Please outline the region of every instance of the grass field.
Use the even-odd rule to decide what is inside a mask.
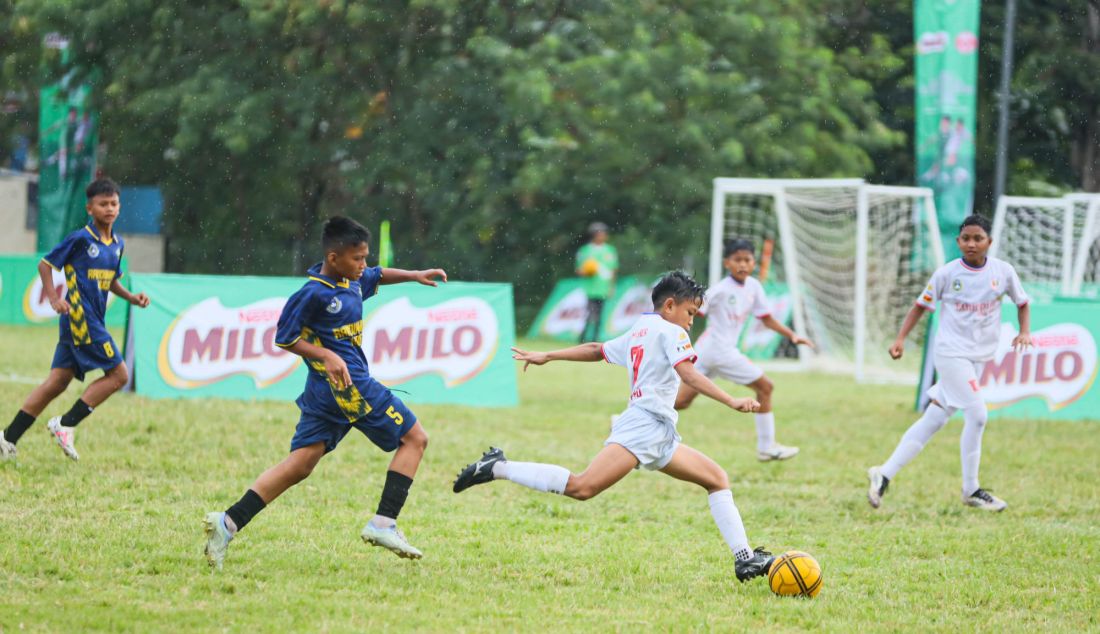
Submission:
[[[756,463],[753,418],[702,400],[680,418],[684,442],[705,451],[727,469],[752,542],[779,551],[796,547],[813,553],[824,567],[825,588],[814,601],[773,597],[762,580],[737,584],[730,554],[712,522],[703,490],[656,473],[635,473],[596,499],[583,503],[499,482],[452,494],[452,476],[491,444],[502,446],[513,459],[555,462],[579,472],[602,445],[609,419],[625,402],[625,371],[602,364],[558,363],[520,375],[520,408],[414,407],[433,439],[400,521],[425,558],[412,563],[363,544],[357,534],[376,506],[389,457],[355,434],[324,460],[312,477],[272,504],[231,544],[224,571],[212,574],[202,556],[202,515],[234,502],[259,472],[285,455],[298,412],[293,404],[150,400],[126,394],[113,397],[78,428],[79,463],[68,462],[44,431],[44,420],[67,409],[79,393],[76,385],[52,406],[19,443],[20,461],[0,464],[0,632],[45,631],[364,631],[370,629],[437,631],[791,630],[821,628],[830,631],[1079,631],[1100,629],[1100,424],[993,420],[985,433],[982,482],[1011,504],[997,516],[966,508],[959,500],[958,420],[954,420],[897,479],[878,512],[865,503],[865,468],[884,460],[913,418],[911,387],[855,387],[843,376],[775,375],[779,440],[803,447],[802,455],[787,463]],[[0,383],[5,427],[31,386],[23,380],[46,376],[56,331],[0,326],[4,355]]]

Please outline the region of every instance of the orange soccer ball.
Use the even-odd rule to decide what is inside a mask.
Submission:
[[[596,260],[590,258],[583,262],[580,268],[582,275],[588,277],[596,275],[599,269],[599,266]]]
[[[768,580],[771,591],[780,596],[800,596],[808,598],[814,597],[820,592],[822,585],[822,572],[819,563],[809,554],[799,551],[789,551],[775,559],[768,572]]]

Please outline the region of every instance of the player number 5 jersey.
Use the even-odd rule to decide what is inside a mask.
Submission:
[[[658,418],[675,425],[677,421],[677,414],[674,408],[675,400],[681,381],[674,367],[684,361],[695,361],[696,357],[688,333],[682,328],[667,321],[655,313],[644,313],[628,332],[602,345],[602,352],[608,362],[628,368],[630,372],[630,397],[629,406],[642,408]]]

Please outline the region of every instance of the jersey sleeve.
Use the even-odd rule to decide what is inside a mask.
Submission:
[[[756,318],[761,319],[770,315],[771,309],[765,292],[761,283],[757,282],[754,286],[753,307],[752,305],[753,314]]]
[[[311,288],[307,285],[292,295],[285,304],[278,320],[275,341],[276,345],[285,348],[291,346],[301,339],[301,332],[312,316],[313,308],[317,301],[316,297]]]
[[[575,260],[575,269],[580,269],[583,262],[587,259],[589,250],[588,245],[584,245],[576,251]]]
[[[673,367],[685,361],[696,361],[697,357],[687,332],[678,326],[671,326],[662,330],[660,340],[663,352]]]
[[[359,281],[362,297],[365,299],[370,297],[377,293],[378,287],[382,277],[382,271],[381,267],[368,267],[364,272]]]
[[[712,286],[705,291],[703,302],[697,312],[698,315],[705,316],[713,302],[716,301],[717,297],[720,292],[719,288],[716,286]]]
[[[600,347],[605,360],[609,363],[626,367],[630,365],[630,358],[629,349],[631,336],[632,332],[628,331],[622,335],[604,343]]]
[[[1014,267],[1008,266],[1009,272],[1006,293],[1013,302],[1018,306],[1022,306],[1029,303],[1030,299],[1023,287],[1020,279]]]
[[[78,250],[80,239],[80,234],[75,232],[64,239],[42,258],[48,265],[57,270],[61,270],[68,263],[74,252]]]
[[[916,305],[932,312],[936,311],[936,303],[941,298],[944,287],[944,281],[946,277],[943,268],[936,270],[926,286],[921,292],[916,301]]]

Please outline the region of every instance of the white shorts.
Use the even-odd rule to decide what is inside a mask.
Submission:
[[[978,380],[981,364],[964,358],[952,357],[942,357],[937,355],[934,359],[934,364],[937,374],[937,382],[926,391],[927,396],[943,406],[962,410],[972,406],[979,405],[984,406],[984,400],[981,394]]]
[[[680,443],[681,438],[673,424],[661,420],[639,407],[628,407],[615,421],[611,429],[611,433],[604,444],[619,444],[628,450],[638,459],[640,467],[650,470],[658,470],[667,466]]]
[[[718,353],[714,352],[708,353],[704,351],[698,351],[698,359],[695,365],[697,370],[704,375],[709,377],[718,376],[740,385],[747,385],[754,382],[764,375],[764,371],[741,352],[735,348],[729,348]]]

